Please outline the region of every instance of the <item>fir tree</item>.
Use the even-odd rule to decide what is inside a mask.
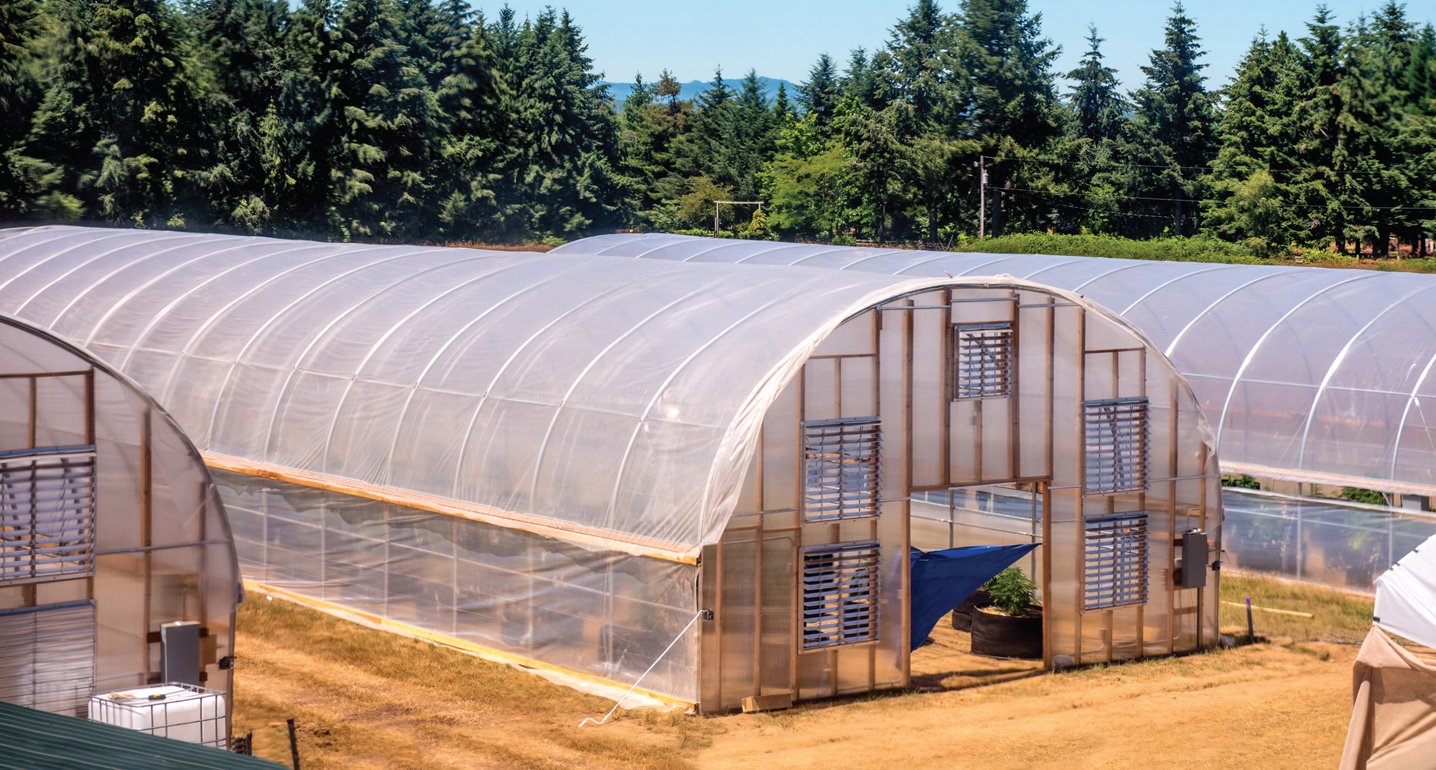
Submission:
[[[1172,197],[1173,232],[1178,235],[1189,232],[1186,221],[1194,212],[1188,202],[1197,194],[1199,169],[1209,163],[1213,146],[1215,122],[1214,99],[1205,88],[1205,76],[1201,74],[1207,65],[1197,61],[1206,54],[1201,48],[1195,22],[1188,16],[1179,1],[1173,8],[1166,26],[1164,49],[1152,50],[1149,66],[1141,67],[1147,82],[1134,96],[1145,156],[1149,162],[1164,167],[1156,170],[1148,188],[1153,196]]]
[[[841,87],[835,66],[830,56],[825,53],[820,55],[817,61],[810,70],[808,79],[798,86],[798,102],[804,109],[805,113],[814,115],[816,128],[826,135],[835,115],[841,92]]]
[[[1069,97],[1074,120],[1073,127],[1077,136],[1095,142],[1113,141],[1119,138],[1123,119],[1130,105],[1120,92],[1114,69],[1104,65],[1100,45],[1103,39],[1098,37],[1096,27],[1089,25],[1089,49],[1083,57],[1079,66],[1064,76],[1077,83]]]

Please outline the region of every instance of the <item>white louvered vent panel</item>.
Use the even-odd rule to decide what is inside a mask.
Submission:
[[[82,717],[86,716],[87,702],[94,689],[95,613],[93,601],[83,601],[63,604],[0,611],[0,700],[53,713]]]
[[[864,541],[802,548],[802,650],[812,650],[871,641],[878,639],[881,573],[879,544],[875,541]]]
[[[1085,572],[1084,609],[1091,610],[1146,603],[1148,596],[1148,516],[1144,513],[1123,513],[1085,519]]]
[[[874,417],[803,422],[805,468],[804,515],[806,521],[824,521],[870,517],[879,514],[881,441],[880,419]]]
[[[1086,471],[1085,490],[1086,494],[1105,494],[1142,490],[1147,487],[1149,444],[1149,403],[1146,397],[1084,401],[1086,448]]]
[[[984,324],[959,324],[953,326],[955,351],[954,355],[953,398],[957,400],[1007,397],[1012,394],[1012,370],[1015,360],[1013,348],[1014,337],[1011,322]]]
[[[92,574],[95,530],[96,474],[94,446],[88,445],[0,453],[0,585]]]

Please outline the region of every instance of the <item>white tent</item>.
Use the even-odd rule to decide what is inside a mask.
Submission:
[[[1374,618],[1377,625],[1390,632],[1436,649],[1436,536],[1433,536],[1400,560],[1377,579]]]

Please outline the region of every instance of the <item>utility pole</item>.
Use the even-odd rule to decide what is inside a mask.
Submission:
[[[756,205],[761,212],[762,201],[714,201],[715,207],[714,238],[718,237],[720,230],[720,218],[721,205],[725,204],[730,205]]]
[[[980,171],[980,197],[979,220],[979,231],[978,235],[980,239],[985,237],[985,190],[987,182],[987,175],[985,169],[985,156],[980,155],[978,164]]]

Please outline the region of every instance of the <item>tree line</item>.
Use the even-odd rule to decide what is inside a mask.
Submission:
[[[1342,26],[1320,5],[1300,38],[1258,33],[1229,84],[1210,88],[1196,25],[1178,3],[1136,89],[1127,91],[1104,61],[1096,29],[1076,70],[1055,72],[1058,50],[1024,0],[962,0],[954,12],[919,0],[874,50],[855,49],[842,64],[823,54],[797,89],[769,98],[754,71],[731,89],[720,72],[698,97],[685,101],[667,69],[617,104],[595,70],[579,24],[553,8],[521,21],[506,7],[490,20],[461,0],[306,0],[294,9],[279,0],[0,0],[0,221],[98,220],[129,225],[366,239],[519,241],[570,237],[613,228],[712,231],[716,200],[764,201],[762,209],[723,207],[720,226],[740,237],[946,241],[975,233],[981,215],[986,233],[1083,232],[1139,238],[1199,234],[1245,244],[1262,255],[1304,245],[1385,252],[1393,240],[1423,247],[1436,221],[1436,32],[1412,23],[1394,0]]]

